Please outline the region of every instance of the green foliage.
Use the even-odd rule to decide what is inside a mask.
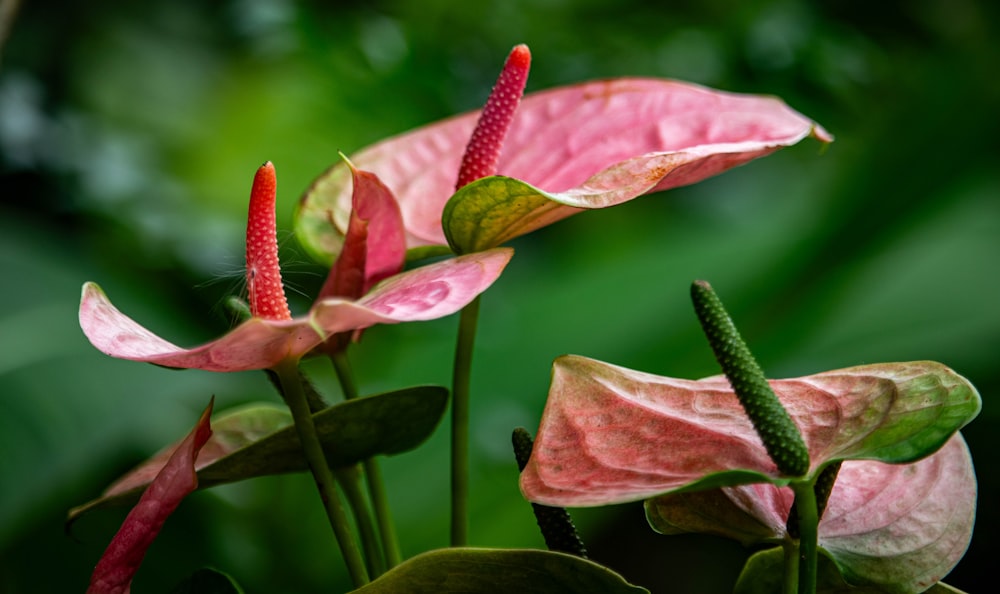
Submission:
[[[335,468],[347,467],[377,455],[394,455],[413,449],[428,438],[440,421],[448,402],[448,390],[442,387],[422,386],[341,402],[312,415],[329,464]],[[247,407],[223,417],[220,423],[212,422],[216,434],[210,456],[199,458],[198,489],[269,475],[305,471],[307,467],[295,428],[287,425],[292,421],[287,410],[264,405]],[[128,484],[115,486],[100,498],[73,509],[69,515],[70,522],[90,511],[112,505],[128,505],[134,503],[164,460],[164,455],[149,461],[155,470],[149,471],[142,466],[122,479]]]
[[[612,594],[648,594],[648,590],[630,584],[618,574],[606,568],[576,556],[553,552],[534,550],[508,550],[451,548],[424,553],[409,560],[368,585],[353,591],[359,594],[392,594],[402,591],[414,594],[491,594],[497,592],[533,592],[541,594],[586,594],[597,592]]]
[[[733,594],[775,594],[782,591],[782,573],[784,554],[780,546],[755,553],[751,556],[743,570]],[[834,560],[826,552],[821,550],[819,556],[819,571],[817,589],[817,594],[900,594],[900,591],[865,585],[849,585],[841,575]],[[924,594],[963,594],[961,591],[939,581],[928,589],[923,590]]]
[[[169,594],[243,594],[243,590],[239,586],[231,577],[217,570],[210,568],[202,568],[193,573],[173,589]]]
[[[239,264],[248,174],[267,158],[281,165],[280,229],[290,229],[292,200],[337,154],[479,104],[493,82],[497,57],[522,40],[537,57],[528,91],[588,78],[627,75],[673,76],[738,91],[774,93],[827,126],[839,139],[821,159],[804,146],[694,187],[562,223],[516,244],[535,256],[521,258],[483,303],[473,416],[473,541],[500,546],[540,546],[519,491],[506,442],[511,427],[537,421],[552,359],[569,351],[670,375],[714,374],[682,291],[692,278],[710,278],[725,295],[755,353],[774,378],[881,360],[939,359],[968,377],[989,398],[1000,386],[995,355],[1000,344],[1000,282],[990,255],[1000,253],[998,150],[998,5],[988,2],[799,3],[771,0],[734,7],[732,2],[573,1],[383,2],[373,5],[267,2],[64,3],[23,1],[3,51],[0,109],[5,123],[0,150],[0,273],[6,289],[0,297],[0,590],[79,592],[113,526],[80,526],[83,547],[60,532],[65,511],[182,432],[209,393],[224,407],[271,396],[257,374],[180,373],[104,359],[86,344],[73,320],[81,281],[101,277],[125,309],[188,345],[216,336],[226,321],[212,308],[237,287],[228,274]],[[338,575],[325,556],[295,565],[286,552],[302,545],[324,550],[330,538],[319,519],[301,530],[291,518],[314,507],[311,481],[292,475],[195,495],[162,536],[161,555],[150,557],[135,591],[176,580],[175,566],[212,559],[261,591],[327,592]],[[692,592],[728,592],[703,585],[732,568],[732,550],[704,538],[658,539],[638,549],[602,538],[607,523],[646,530],[639,513],[578,516],[593,553],[618,561],[630,580],[666,592],[682,573]],[[454,335],[447,322],[370,330],[357,350],[355,365],[366,393],[447,380]],[[439,430],[426,447],[384,463],[392,493],[407,556],[445,543],[439,506],[447,441]],[[948,580],[970,591],[989,581],[1000,514],[983,507],[970,552]],[[997,465],[997,411],[990,407],[965,432],[981,469]],[[299,263],[289,278],[309,296],[324,272]],[[979,478],[982,501],[997,500],[1000,484],[987,473]],[[274,544],[267,559],[245,543]]]

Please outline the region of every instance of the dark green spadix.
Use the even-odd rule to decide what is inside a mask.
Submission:
[[[706,281],[696,281],[692,284],[691,293],[694,307],[714,354],[771,458],[781,473],[791,476],[804,476],[809,470],[809,454],[800,432],[768,383],[762,370],[752,355],[718,297]]]
[[[588,558],[586,549],[567,510],[561,507],[555,507],[531,503],[539,527],[549,550],[566,553],[586,559]],[[523,471],[530,457],[533,447],[533,440],[529,433],[524,428],[518,427],[513,430],[512,437],[512,443],[519,470]]]

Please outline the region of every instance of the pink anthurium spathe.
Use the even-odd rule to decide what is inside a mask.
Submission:
[[[724,376],[693,381],[655,376],[572,355],[556,360],[549,397],[529,462],[521,476],[521,490],[529,501],[556,506],[588,506],[645,500],[650,524],[663,533],[704,532],[729,536],[747,544],[784,541],[794,495],[787,485],[798,478],[780,474]],[[859,366],[795,379],[769,381],[771,386],[803,437],[811,463],[806,479],[817,476],[827,465],[842,462],[819,529],[819,545],[832,557],[843,577],[853,584],[877,585],[891,592],[921,592],[942,578],[960,559],[971,538],[977,488],[972,463],[958,430],[978,414],[982,402],[973,385],[950,369],[932,361]]]
[[[531,457],[521,477],[521,490],[529,501],[563,507],[600,505],[645,499],[666,493],[754,483],[788,484],[790,480],[778,471],[724,376],[693,380],[660,377],[577,356],[565,356],[555,361],[551,387]],[[801,433],[810,453],[810,477],[830,463],[843,460],[870,459],[891,463],[909,463],[933,453],[978,413],[982,399],[969,381],[937,362],[912,362],[869,365],[769,382]]]
[[[378,282],[403,270],[406,257],[405,234],[400,210],[390,190],[372,173],[359,170],[350,161],[344,160],[351,171],[353,184],[351,215],[344,241],[344,246],[319,294],[320,299],[332,297],[360,298]]]
[[[359,299],[378,282],[403,270],[406,257],[405,235],[400,210],[391,192],[374,174],[356,169],[350,162],[346,161],[352,172],[353,188],[351,216],[343,247],[332,267],[319,293],[319,299],[336,298]],[[334,352],[345,349],[350,339],[360,340],[361,329],[335,335],[323,343],[321,351]]]
[[[976,508],[976,480],[969,451],[960,434],[956,434],[936,453],[910,464],[891,464],[870,460],[846,460],[840,469],[818,529],[818,544],[833,559],[846,581],[854,586],[875,586],[889,592],[923,592],[946,576],[964,555],[971,538]],[[789,489],[770,484],[752,484],[713,490],[664,495],[646,501],[647,516],[654,529],[665,534],[708,533],[736,539],[749,546],[769,542],[778,544],[788,538],[787,521],[794,496]]]
[[[247,238],[247,279],[251,318],[216,340],[192,349],[181,348],[159,337],[115,308],[98,285],[88,282],[83,286],[79,318],[84,333],[95,347],[113,357],[152,363],[168,367],[201,369],[222,372],[273,368],[284,362],[297,360],[335,334],[363,329],[372,325],[436,319],[454,313],[490,286],[498,277],[512,255],[512,250],[499,249],[443,261],[388,277],[357,298],[330,297],[318,299],[304,316],[292,317],[286,304],[278,265],[274,223],[276,185],[273,166],[269,162],[258,170],[251,193]],[[373,274],[385,273],[383,269],[373,269]]]
[[[624,78],[583,83],[525,95],[505,132],[496,136],[502,147],[491,175],[498,174],[518,181],[515,189],[496,177],[465,185],[458,195],[473,195],[478,203],[516,192],[532,198],[516,214],[504,213],[509,232],[491,234],[489,241],[473,247],[489,247],[585,209],[613,206],[644,194],[691,184],[813,136],[827,143],[833,138],[821,127],[776,98],[728,93],[670,79]],[[449,245],[448,231],[441,223],[445,207],[455,192],[456,174],[468,158],[467,146],[480,118],[480,110],[435,123],[367,147],[350,156],[358,167],[374,172],[393,191],[402,210],[409,249]],[[317,179],[301,201],[297,222],[299,238],[316,256],[331,260],[338,252],[349,218],[351,193],[347,168],[338,164]],[[528,69],[527,59],[508,60],[507,68]],[[460,209],[450,214],[459,225],[466,214]],[[502,74],[494,93],[505,93]]]
[[[147,551],[167,519],[185,497],[197,488],[198,481],[194,466],[199,452],[212,435],[210,420],[212,407],[210,403],[191,432],[178,446],[126,518],[121,527],[109,545],[93,572],[87,594],[128,594],[134,576]]]

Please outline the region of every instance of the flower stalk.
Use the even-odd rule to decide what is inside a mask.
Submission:
[[[453,547],[465,546],[468,539],[468,530],[467,513],[468,508],[469,426],[470,391],[472,357],[481,298],[477,297],[461,310],[453,369],[452,390],[451,478],[451,519],[450,542]]]
[[[387,568],[391,569],[401,562],[402,558],[395,526],[388,501],[388,497],[380,467],[377,460],[369,458],[363,462],[364,474],[368,489],[368,495],[373,508],[382,546],[382,552]],[[328,354],[334,366],[344,397],[349,400],[358,397],[358,392],[351,367],[346,355],[346,350],[341,349]]]
[[[795,494],[794,507],[798,520],[799,533],[798,540],[798,566],[797,570],[798,578],[798,585],[797,594],[815,594],[817,583],[818,551],[818,526],[819,520],[815,487],[812,481],[795,481],[790,485]]]
[[[363,558],[349,526],[348,520],[337,491],[334,476],[326,460],[299,377],[298,361],[287,361],[275,369],[279,379],[285,400],[291,412],[294,424],[298,433],[306,460],[317,486],[329,521],[339,545],[353,583],[357,588],[369,582],[369,575]]]
[[[456,184],[456,190],[478,179],[496,174],[503,143],[524,92],[530,68],[530,49],[522,44],[513,48],[508,57],[484,107],[464,153]],[[474,346],[480,301],[479,296],[461,310],[453,373],[452,399],[451,480],[452,510],[450,542],[453,547],[465,546],[468,540],[468,466],[470,390],[472,351]]]

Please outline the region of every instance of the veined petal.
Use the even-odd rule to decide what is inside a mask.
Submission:
[[[498,248],[449,259],[415,269],[387,279],[378,285],[357,303],[387,318],[396,321],[410,321],[435,319],[458,311],[494,283],[513,255],[513,250],[509,248]]]
[[[179,347],[159,337],[115,308],[97,284],[87,283],[83,286],[79,318],[84,333],[95,347],[113,357],[151,363],[163,366],[225,372],[272,368],[283,361],[300,358],[333,334],[365,328],[375,324],[436,319],[455,312],[463,307],[495,281],[514,253],[509,248],[501,248],[432,264],[391,277],[381,283],[357,302],[336,298],[317,301],[308,316],[280,321],[252,318],[216,340],[191,349]]]
[[[670,492],[764,482],[781,485],[789,481],[778,472],[728,384],[722,376],[693,381],[655,376],[576,356],[557,359],[549,395],[530,461],[521,476],[521,490],[529,501],[556,506],[602,505],[643,499]],[[773,380],[769,382],[803,436],[811,459],[810,475],[832,461],[865,458],[897,463],[910,462],[934,452],[979,412],[981,400],[974,387],[947,367],[930,361],[863,366],[787,380]]]
[[[599,208],[650,192],[690,184],[812,136],[826,142],[833,139],[824,129],[776,98],[723,92],[673,80],[637,78],[626,78],[584,83],[525,95],[507,136],[497,168],[499,174],[519,180],[546,193],[563,196],[588,208]],[[480,113],[475,111],[409,132],[367,147],[350,157],[357,167],[376,173],[395,193],[403,214],[408,247],[447,244],[440,218],[454,187],[454,177]],[[339,239],[346,228],[350,210],[350,171],[338,164],[315,181],[302,200],[297,219],[298,233],[310,250],[329,259],[339,248]],[[562,217],[573,213],[559,205]],[[328,228],[331,217],[337,228]],[[638,180],[629,178],[638,171]]]
[[[872,460],[850,460],[843,463],[819,527],[819,544],[833,557],[845,579],[855,586],[879,586],[890,592],[923,592],[941,579],[960,561],[971,539],[976,506],[976,480],[969,451],[961,435],[956,433],[938,452],[910,464],[889,464]],[[753,484],[708,491],[677,493],[656,497],[646,502],[647,517],[654,529],[664,534],[707,533],[734,538],[748,545],[783,539],[793,496],[790,489],[768,484]]]
[[[88,282],[83,287],[79,318],[84,333],[93,345],[106,354],[118,358],[151,363],[167,367],[201,369],[210,371],[227,372],[270,368],[287,359],[300,357],[323,340],[305,319],[275,321],[252,318],[216,340],[191,349],[179,347],[163,339],[125,315],[112,304],[97,284]]]

